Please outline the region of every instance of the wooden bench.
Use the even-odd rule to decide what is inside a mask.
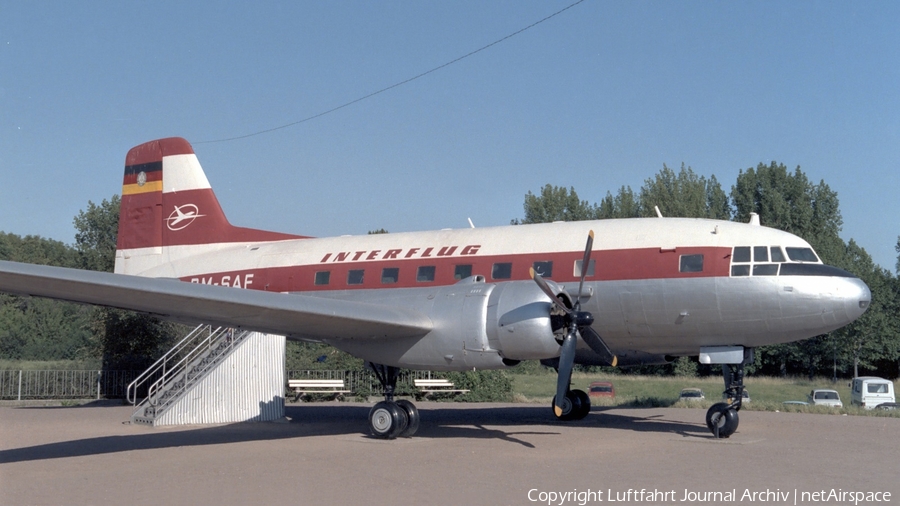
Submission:
[[[296,394],[294,402],[298,401],[303,394],[319,394],[334,395],[336,399],[347,393],[351,393],[351,390],[345,388],[344,380],[338,379],[292,379],[288,381],[288,387],[293,390]]]
[[[451,393],[466,393],[471,390],[465,389],[456,389],[453,383],[446,379],[415,379],[414,382],[415,386],[424,397],[430,394]]]

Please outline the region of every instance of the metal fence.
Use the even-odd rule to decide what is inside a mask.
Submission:
[[[63,370],[0,370],[0,400],[73,399],[125,398],[127,387],[142,371]],[[374,374],[367,370],[291,370],[286,373],[287,379],[339,379],[344,381],[346,388],[354,392],[381,392],[381,386]],[[398,387],[412,387],[415,379],[431,379],[433,373],[429,371],[419,371],[403,370],[398,379]],[[144,392],[139,392],[140,396],[146,396]]]
[[[125,396],[127,386],[141,371],[64,370],[0,370],[0,399],[7,400],[51,399],[121,398]]]

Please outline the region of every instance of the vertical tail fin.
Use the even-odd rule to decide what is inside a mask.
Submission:
[[[302,238],[298,236],[232,226],[228,221],[190,144],[184,139],[175,137],[151,141],[132,148],[126,156],[117,241],[116,272],[134,274],[161,263],[170,256],[167,251],[174,247],[184,250],[198,249],[203,245],[242,242],[260,242]]]

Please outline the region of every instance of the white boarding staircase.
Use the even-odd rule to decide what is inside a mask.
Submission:
[[[201,424],[275,420],[284,417],[284,337],[222,327],[217,328],[207,325],[199,325],[128,386],[127,399],[135,408],[132,418],[133,423],[151,425]],[[146,398],[138,403],[138,392],[146,389]]]

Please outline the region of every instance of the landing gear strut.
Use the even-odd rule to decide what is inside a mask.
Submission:
[[[753,359],[753,349],[744,349],[743,361],[738,364],[722,364],[725,387],[726,402],[717,403],[710,407],[706,415],[706,423],[708,428],[716,438],[727,438],[735,432],[739,424],[738,413],[741,409],[744,390],[743,382],[745,365]]]
[[[412,402],[405,400],[394,401],[394,394],[400,369],[396,367],[379,364],[367,363],[368,368],[372,369],[382,386],[385,400],[375,404],[369,414],[369,424],[372,435],[378,438],[387,439],[394,439],[398,437],[410,437],[417,431],[420,419],[418,411]]]

